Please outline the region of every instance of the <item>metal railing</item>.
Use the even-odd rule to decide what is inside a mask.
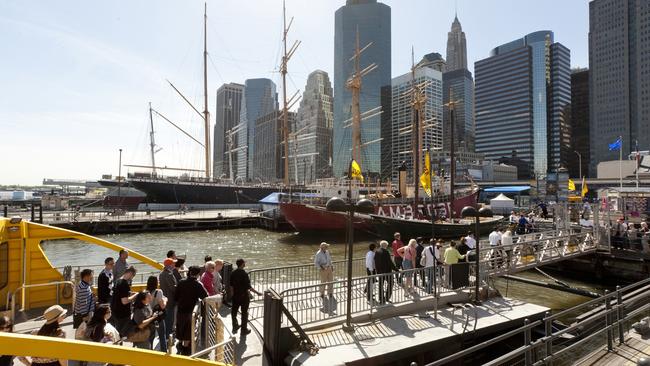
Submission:
[[[67,267],[71,269],[71,279],[76,281],[80,280],[76,276],[84,269],[91,269],[93,272],[93,280],[92,284],[96,285],[98,280],[99,275],[106,265],[101,264],[92,264],[94,265],[72,266],[66,266],[54,267],[57,271],[63,274],[65,273]],[[140,270],[143,268],[151,268],[151,265],[145,263],[139,262],[135,262],[133,263],[129,263],[129,266],[134,266],[138,270],[135,277],[132,279],[132,283],[141,284],[146,284],[147,280],[149,276],[155,276],[157,277],[161,270],[148,271]]]
[[[472,288],[475,277],[471,270],[467,275],[467,280],[464,285],[454,289],[450,289],[449,283],[453,283],[450,274],[449,266],[440,266],[436,268],[437,275],[434,288],[433,267],[419,268],[384,274],[379,274],[362,277],[356,277],[352,279],[352,304],[351,309],[353,316],[365,313],[371,315],[386,306],[419,301],[430,301],[432,309],[437,305],[435,299],[444,293],[459,291],[468,288]],[[280,293],[284,305],[299,324],[303,325],[310,324],[345,316],[347,300],[347,280],[339,280],[331,282],[314,284],[287,289]],[[405,286],[410,279],[412,285],[411,289]]]
[[[56,290],[56,304],[60,304],[60,285],[69,286],[72,290],[72,304],[74,304],[76,295],[74,289],[75,284],[71,281],[57,281],[48,283],[34,284],[22,285],[15,290],[7,295],[6,309],[10,309],[10,317],[13,323],[15,319],[16,307],[16,298],[19,291],[35,288],[46,287],[54,286]],[[25,310],[21,307],[20,311]]]
[[[279,292],[292,287],[313,285],[320,283],[320,270],[313,263],[309,263],[261,269],[254,269],[248,272],[252,287],[261,292],[269,287]],[[347,261],[341,260],[339,261],[333,261],[333,274],[335,279],[342,279],[347,273]],[[353,259],[353,276],[357,277],[366,275],[365,262],[364,258]],[[261,300],[263,296],[255,295],[254,300]]]
[[[552,315],[548,311],[543,319],[530,323],[526,318],[524,326],[511,331],[431,363],[426,366],[441,366],[463,358],[497,343],[512,337],[522,337],[523,345],[484,364],[491,365],[513,364],[516,360],[527,365],[552,365],[554,361],[566,359],[575,360],[594,350],[593,344],[601,338],[606,341],[607,351],[613,351],[616,340],[620,344],[625,343],[625,335],[630,329],[630,323],[650,312],[650,278],[622,288],[618,287],[615,291],[609,292],[602,296],[579,305]],[[552,325],[553,321],[574,314],[587,312],[591,313],[564,329],[554,330]],[[545,336],[533,341],[531,337],[531,331],[537,327],[543,327]],[[568,335],[574,336],[573,341],[567,341],[561,337]]]
[[[219,314],[219,308],[222,302],[222,295],[216,295],[197,302],[192,313],[191,332],[192,337],[191,342],[191,358],[206,358],[229,365],[235,365],[236,361],[235,346],[235,337],[224,324],[222,319]]]

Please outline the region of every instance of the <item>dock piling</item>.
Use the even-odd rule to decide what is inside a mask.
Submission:
[[[545,332],[546,359],[550,360],[546,362],[546,365],[552,366],[552,359],[551,357],[553,352],[552,329],[552,324],[551,313],[547,311],[544,316]]]
[[[531,334],[531,330],[530,328],[526,328],[524,332],[524,346],[528,346],[531,344],[532,340]],[[530,348],[528,348],[525,352],[525,365],[528,366],[532,365],[532,352]],[[524,326],[530,325],[530,321],[527,317],[524,321]]]

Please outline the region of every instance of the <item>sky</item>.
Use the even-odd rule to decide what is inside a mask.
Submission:
[[[173,82],[201,112],[203,106],[203,0],[136,0],[92,1],[5,0],[0,3],[0,151],[3,163],[0,173],[0,184],[40,184],[44,178],[95,180],[106,174],[118,175],[119,149],[123,149],[122,164],[149,165],[149,104],[200,140],[203,135],[203,122],[166,82]],[[553,30],[557,41],[571,49],[572,67],[588,67],[588,0],[383,0],[392,10],[392,76],[400,75],[410,70],[412,46],[417,60],[430,51],[445,55],[447,36],[456,11],[466,34],[470,72],[474,62],[488,56],[492,48],[538,30]],[[210,0],[207,5],[208,19],[208,62],[209,108],[214,111],[216,89],[225,82],[243,83],[246,78],[268,77],[280,85],[279,65],[282,27],[282,0]],[[288,95],[303,90],[309,73],[319,68],[333,76],[334,13],[345,0],[286,0],[288,17],[295,17],[288,39],[302,42],[289,65]],[[202,148],[161,119],[154,117],[156,143],[161,150],[156,154],[156,165],[200,169],[204,166]],[[122,175],[138,169],[122,167]]]

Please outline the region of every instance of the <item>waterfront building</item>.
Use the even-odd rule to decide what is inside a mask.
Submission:
[[[476,151],[485,154],[486,159],[497,160],[511,155],[513,149],[518,157],[530,165],[530,169],[518,169],[518,175],[527,170],[540,178],[550,172],[566,166],[570,151],[569,121],[570,93],[570,50],[554,40],[553,31],[538,31],[506,44],[494,48],[489,57],[475,63],[476,88],[475,93],[476,129]],[[504,138],[508,138],[508,144],[503,144]]]
[[[295,182],[296,172],[298,178],[296,183],[310,183],[317,179],[332,177],[332,138],[333,116],[333,93],[331,84],[328,74],[320,69],[309,74],[305,88],[296,117],[296,126],[294,131],[300,131],[296,138],[290,140],[290,180]]]
[[[276,110],[259,117],[256,121],[255,126],[255,135],[253,141],[255,147],[250,172],[250,179],[255,182],[269,183],[273,183],[282,181],[284,177],[284,152],[283,119],[281,115],[281,111]],[[290,127],[295,124],[296,116],[296,112],[289,112],[288,122]]]
[[[219,178],[224,176],[228,177],[230,169],[228,152],[229,148],[227,132],[239,124],[240,118],[241,103],[244,89],[244,85],[235,83],[224,84],[217,90],[215,114],[215,121],[213,145],[213,165],[214,178]],[[235,162],[237,161],[233,158],[233,173],[237,171]],[[235,142],[233,140],[233,147]]]
[[[473,172],[481,171],[484,159],[484,155],[473,152],[461,151],[456,151],[454,155],[456,163],[455,168],[455,182],[467,181],[467,175],[475,177],[481,174],[473,174]],[[431,152],[431,160],[432,168],[437,175],[442,175],[449,178],[451,171],[451,155],[449,150],[438,150]]]
[[[375,62],[378,68],[363,77],[360,99],[360,109],[362,113],[381,106],[381,87],[391,85],[391,11],[390,7],[375,0],[347,0],[345,5],[338,9],[335,14],[334,59],[334,114],[333,137],[333,160],[334,176],[339,177],[347,175],[351,152],[351,129],[348,122],[352,118],[351,109],[351,93],[346,87],[346,82],[353,72],[354,64],[350,59],[354,55],[358,30],[360,48],[372,42],[371,46],[364,51],[361,60],[361,69]],[[382,151],[386,143],[382,140],[362,147],[360,166],[365,174],[378,175],[381,169]],[[362,121],[361,126],[361,138],[364,143],[381,139],[382,134],[381,128],[382,124],[381,114]]]
[[[638,140],[639,146],[646,147],[650,145],[650,82],[650,2],[646,0],[594,0],[589,3],[589,42],[590,144],[590,174],[594,174],[598,162],[618,159],[619,151],[609,151],[608,144],[614,142],[620,135],[623,139],[623,156],[634,150],[634,141]]]
[[[393,79],[392,84],[392,104],[391,108],[392,116],[392,135],[391,152],[393,169],[392,174],[392,179],[397,182],[398,176],[397,168],[405,161],[408,168],[407,178],[412,181],[413,177],[413,147],[415,142],[413,132],[411,128],[413,119],[412,98],[411,92],[412,83],[419,84],[425,84],[424,91],[426,101],[422,118],[429,127],[424,129],[421,133],[422,149],[441,149],[443,142],[443,131],[440,122],[442,118],[442,73],[431,68],[426,67],[422,68],[416,68],[414,80],[411,71]]]
[[[446,71],[451,71],[467,69],[467,51],[465,34],[462,30],[462,27],[456,15],[455,17],[450,32],[448,32],[448,36],[446,58]]]
[[[511,182],[516,181],[518,177],[517,168],[516,166],[508,165],[490,160],[483,161],[481,180],[486,182],[490,181],[495,182]]]
[[[248,180],[252,179],[251,170],[255,153],[255,127],[259,118],[267,115],[278,110],[278,103],[275,83],[269,79],[265,78],[245,80],[240,116],[240,127],[237,134],[237,147],[241,149],[236,152],[237,160],[237,176],[243,179]]]
[[[584,176],[588,176],[589,163],[591,159],[590,150],[590,138],[589,133],[590,129],[589,116],[589,71],[585,69],[579,69],[572,72],[571,77],[571,145],[574,156],[573,159],[569,159],[568,169],[571,177],[579,177],[580,173]]]

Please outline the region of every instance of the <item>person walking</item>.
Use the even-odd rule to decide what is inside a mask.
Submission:
[[[125,332],[128,331],[128,326],[131,319],[131,303],[136,297],[137,293],[132,293],[130,283],[136,273],[136,269],[134,267],[130,266],[118,280],[115,284],[111,308],[114,318],[116,328],[120,333],[121,336],[126,336]]]
[[[167,352],[167,332],[165,327],[166,323],[165,320],[167,316],[167,311],[166,309],[168,300],[161,289],[158,289],[159,282],[157,276],[149,276],[147,282],[147,291],[152,295],[152,301],[149,305],[153,313],[157,313],[161,314],[157,317],[151,330],[156,330],[159,338],[160,352]],[[149,341],[153,347],[156,332],[152,331],[150,337]]]
[[[101,272],[98,277],[97,290],[98,304],[110,304],[112,299],[112,295],[114,282],[113,275],[113,269],[115,262],[112,257],[109,257],[104,260],[105,267]]]
[[[185,355],[190,355],[191,351],[190,347],[192,336],[191,331],[192,313],[198,301],[208,296],[206,291],[202,284],[197,280],[200,273],[200,267],[196,266],[190,266],[187,273],[187,277],[178,282],[175,293],[174,298],[177,305],[176,326],[176,337],[179,341],[177,345],[178,354]]]
[[[167,299],[167,302],[164,321],[165,331],[164,338],[167,340],[174,329],[174,324],[176,313],[176,307],[175,294],[178,282],[174,274],[174,266],[175,260],[169,256],[163,261],[164,267],[158,276],[160,288]]]
[[[95,308],[95,302],[92,291],[92,285],[93,271],[89,269],[83,269],[80,274],[81,280],[75,287],[75,300],[73,308],[73,329],[78,329],[82,322],[89,321]]]
[[[252,331],[248,328],[248,311],[250,303],[250,292],[254,292],[256,294],[261,296],[262,294],[251,286],[249,275],[245,270],[245,260],[240,258],[236,260],[237,269],[232,272],[230,278],[230,290],[233,295],[232,300],[231,316],[232,320],[232,333],[235,334],[241,327],[241,336],[245,336]],[[237,319],[237,315],[241,308],[241,325],[238,324]]]
[[[212,296],[216,294],[214,287],[214,273],[216,269],[215,263],[211,261],[206,262],[204,266],[205,270],[203,274],[201,275],[200,280],[207,292],[208,296]]]
[[[320,272],[320,297],[324,299],[325,293],[325,289],[327,286],[327,292],[329,297],[332,297],[333,291],[333,284],[331,283],[333,280],[333,269],[331,255],[328,249],[330,245],[325,242],[321,242],[319,251],[315,254],[314,263],[316,267]]]
[[[391,254],[388,249],[389,244],[386,240],[382,240],[379,247],[374,254],[375,268],[377,274],[385,274],[379,277],[379,300],[380,304],[384,304],[390,300],[392,294],[393,280],[393,275],[386,275],[398,270],[391,258]]]
[[[370,276],[376,274],[375,263],[375,252],[376,246],[373,242],[369,245],[369,249],[366,254],[365,261],[366,271],[368,276],[369,276],[366,287],[364,291],[367,295],[367,299],[369,302],[373,301],[374,296],[373,295],[374,280]]]
[[[113,277],[116,283],[119,279],[120,279],[126,270],[129,266],[127,260],[127,259],[129,255],[127,250],[123,249],[119,251],[119,254],[118,259],[115,263],[113,269]]]
[[[67,311],[59,305],[53,305],[46,309],[43,315],[45,322],[35,334],[39,336],[66,338],[66,332],[62,329],[61,324],[66,317]],[[64,359],[60,359],[39,357],[32,357],[31,365],[36,366],[64,366],[68,365],[68,361]]]
[[[398,248],[398,254],[403,258],[402,265],[403,270],[408,272],[404,275],[406,278],[405,290],[410,294],[414,293],[413,282],[413,271],[409,271],[415,268],[416,249],[417,243],[415,239],[411,239],[408,245],[404,247]]]

